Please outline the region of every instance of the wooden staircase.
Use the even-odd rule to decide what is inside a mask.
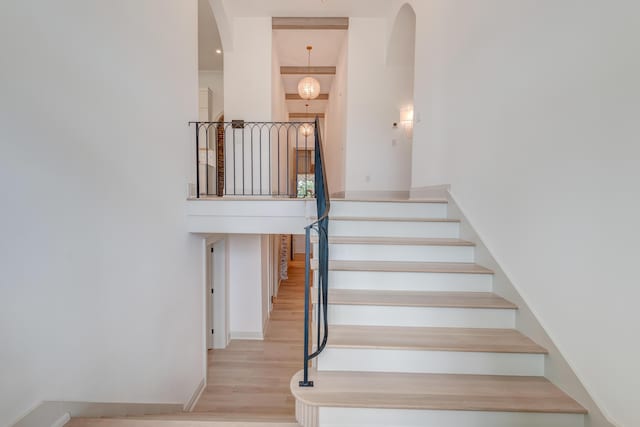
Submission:
[[[299,388],[300,372],[291,379],[291,389],[296,399],[296,418],[303,427],[373,426],[496,427],[584,427],[585,409],[543,376],[546,350],[516,330],[517,306],[492,292],[492,271],[474,263],[474,243],[459,239],[460,221],[447,217],[447,200],[409,201],[341,201],[332,201],[329,241],[329,290],[328,302],[329,336],[327,346],[315,362],[310,374],[315,387]],[[313,302],[317,308],[316,292],[312,290]]]

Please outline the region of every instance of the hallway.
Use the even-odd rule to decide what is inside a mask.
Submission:
[[[302,355],[304,300],[304,255],[299,255],[289,263],[288,280],[282,282],[268,323],[264,340],[233,340],[225,350],[209,350],[208,371],[208,385],[194,409],[194,413],[205,413],[226,419],[290,421],[294,419],[294,399],[289,390],[290,379],[302,366]]]

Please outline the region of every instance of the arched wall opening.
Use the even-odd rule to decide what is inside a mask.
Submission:
[[[392,144],[396,151],[394,158],[395,177],[397,181],[398,189],[404,191],[409,191],[411,184],[412,150],[413,138],[414,106],[416,15],[411,5],[406,3],[399,9],[392,27],[386,52],[386,63],[389,80],[389,98],[398,121],[393,125],[394,134]]]
[[[373,19],[351,18],[348,38],[347,123],[345,178],[345,194],[356,195],[363,192],[381,195],[407,195],[411,187],[412,119],[414,92],[414,70],[415,56],[416,14],[410,5],[406,4],[399,8],[392,21],[385,19]],[[381,27],[387,27],[389,31],[381,31]]]

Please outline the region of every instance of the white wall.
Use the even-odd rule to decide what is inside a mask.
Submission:
[[[416,124],[412,183],[414,187],[449,183],[460,206],[592,396],[612,421],[622,426],[640,425],[638,383],[640,379],[640,316],[636,305],[640,297],[637,275],[640,205],[638,194],[640,151],[637,122],[640,115],[640,34],[638,2],[499,0],[472,2],[457,0],[435,0],[428,2],[414,2],[418,17],[416,80],[416,110],[423,120]]]
[[[223,113],[224,107],[224,75],[222,71],[200,70],[198,74],[199,76],[199,88],[208,88],[212,90],[213,94],[213,104],[211,114],[213,120],[218,120],[219,116]]]
[[[234,18],[232,22],[234,38],[233,49],[229,50],[225,46],[224,70],[225,116],[226,120],[241,119],[248,121],[268,121],[271,116],[272,96],[271,86],[272,76],[271,69],[272,47],[271,42],[272,34],[271,17],[256,17],[254,18]]]
[[[0,69],[0,236],[0,342],[0,425],[9,425],[43,399],[56,400],[186,403],[204,376],[202,298],[203,271],[202,240],[186,233],[184,209],[187,182],[193,181],[191,131],[186,122],[197,117],[196,1],[144,0],[133,2],[126,0],[94,1],[72,0],[23,2],[15,0],[0,3],[2,65]]]
[[[348,45],[347,38],[345,38],[338,57],[338,61],[336,65],[336,74],[329,93],[329,100],[327,104],[325,126],[326,132],[322,135],[324,146],[324,151],[329,192],[334,193],[343,192],[345,188],[345,160],[347,117],[347,61]]]
[[[403,57],[403,53],[393,52],[388,59],[388,48],[392,50],[408,50],[407,46],[395,44],[396,39],[402,40],[402,37],[390,38],[394,43],[388,45],[390,39],[386,34],[394,29],[382,18],[351,18],[348,39],[347,115],[348,119],[347,133],[345,191],[408,191],[411,183],[411,139],[398,130],[393,128],[393,123],[400,121],[400,109],[409,104],[412,97],[413,87],[410,65],[398,63],[396,56]]]
[[[229,283],[230,303],[229,307],[230,323],[230,333],[232,339],[261,339],[263,335],[262,308],[262,262],[261,235],[239,235],[228,235],[227,243],[229,247]]]

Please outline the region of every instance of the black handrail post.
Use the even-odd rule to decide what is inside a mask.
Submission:
[[[199,124],[197,123],[195,124],[196,134],[196,198],[200,198],[200,186],[199,165]]]
[[[305,278],[304,325],[304,367],[303,380],[298,382],[300,387],[313,387],[313,381],[308,380],[309,347],[309,315],[310,283],[310,232],[312,225],[305,227]]]

